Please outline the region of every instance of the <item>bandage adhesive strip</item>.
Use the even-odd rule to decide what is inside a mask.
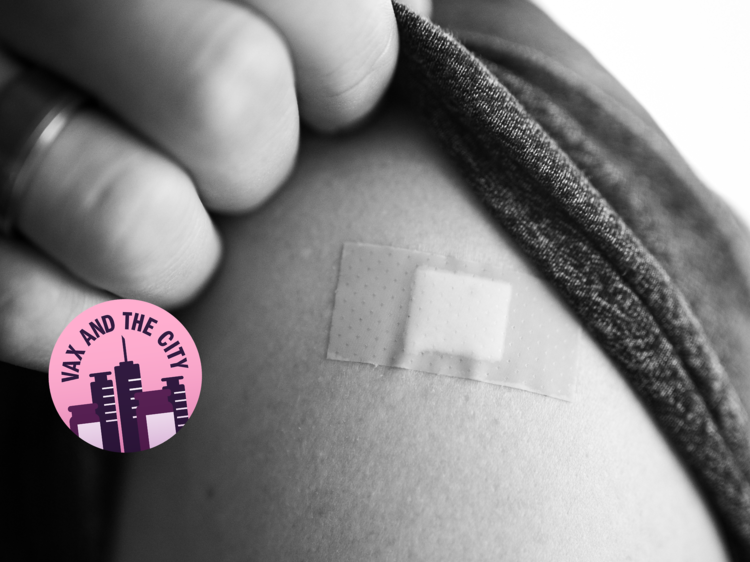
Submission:
[[[509,266],[473,263],[435,254],[361,243],[346,243],[343,249],[327,355],[328,359],[395,367],[513,387],[568,401],[573,399],[581,329],[577,322],[543,280]]]

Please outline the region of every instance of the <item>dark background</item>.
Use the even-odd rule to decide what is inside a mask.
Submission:
[[[41,560],[53,557],[81,561],[101,561],[110,557],[110,537],[118,496],[116,483],[126,461],[126,455],[102,451],[77,438],[58,415],[51,398],[47,374],[29,370],[0,362],[0,374],[5,385],[3,394],[7,399],[0,418],[4,434],[9,436],[3,454],[3,510],[9,523],[3,526],[3,551],[14,560]]]

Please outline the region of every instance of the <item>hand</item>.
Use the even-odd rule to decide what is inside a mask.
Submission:
[[[332,132],[354,125],[371,111],[386,89],[394,69],[399,45],[391,0],[12,0],[0,6],[0,92],[23,66],[32,63],[63,77],[101,105],[77,112],[43,157],[20,201],[16,227],[26,240],[0,238],[0,359],[45,371],[55,339],[70,320],[91,305],[118,296],[146,300],[169,308],[190,300],[207,281],[220,259],[221,242],[207,212],[245,212],[260,205],[282,184],[294,165],[301,119],[318,130]]]

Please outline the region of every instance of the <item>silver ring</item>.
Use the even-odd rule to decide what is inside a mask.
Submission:
[[[0,92],[0,233],[8,235],[12,232],[24,193],[48,149],[59,135],[73,114],[83,104],[84,98],[59,80],[36,70],[23,70]]]

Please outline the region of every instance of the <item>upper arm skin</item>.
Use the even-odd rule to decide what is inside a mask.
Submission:
[[[297,171],[282,192],[254,215],[218,221],[226,243],[225,263],[203,299],[180,315],[201,351],[204,377],[201,399],[188,425],[178,436],[155,449],[131,456],[116,539],[117,560],[509,560],[572,560],[707,561],[727,559],[716,527],[692,481],[620,374],[587,335],[583,333],[575,399],[569,403],[520,390],[406,370],[327,360],[326,353],[341,251],[346,241],[373,243],[531,269],[517,249],[472,198],[456,172],[407,109],[389,105],[363,130],[342,138],[303,137]]]

